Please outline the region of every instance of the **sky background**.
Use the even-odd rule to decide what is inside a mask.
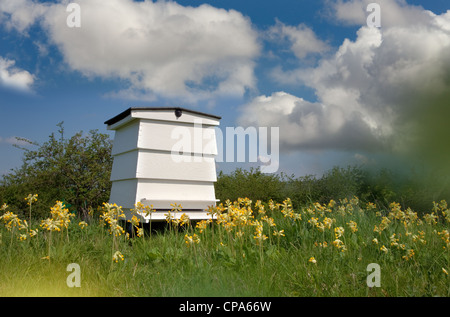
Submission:
[[[450,69],[450,5],[447,0],[381,0],[377,1],[285,0],[140,1],[122,0],[76,0],[81,9],[81,28],[69,28],[66,22],[68,1],[0,0],[0,175],[21,165],[22,150],[12,146],[19,136],[42,144],[63,120],[66,136],[93,129],[112,135],[103,122],[132,106],[179,106],[222,116],[221,127],[280,127],[279,171],[297,175],[320,174],[336,165],[362,164],[368,166],[404,166],[405,161],[439,156],[448,143],[449,132],[444,127],[449,114]],[[367,26],[367,5],[374,2],[380,5],[381,28]],[[229,173],[237,167],[257,166],[261,164],[225,163],[218,164],[218,169]]]

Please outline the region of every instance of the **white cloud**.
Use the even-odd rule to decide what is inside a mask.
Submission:
[[[380,143],[374,136],[370,127],[358,113],[348,113],[336,106],[310,102],[285,92],[280,91],[268,96],[258,96],[244,106],[238,121],[239,125],[248,126],[279,127],[280,131],[280,149],[286,151],[300,149],[343,149],[347,150],[360,149],[372,150],[380,147]]]
[[[209,98],[216,95],[243,95],[247,89],[253,89],[257,83],[253,73],[254,59],[258,56],[260,49],[257,39],[257,33],[252,27],[250,20],[237,11],[220,9],[207,5],[196,7],[184,7],[174,2],[158,1],[135,2],[131,0],[78,0],[81,10],[81,28],[70,28],[66,25],[68,1],[58,4],[38,4],[30,0],[19,0],[17,4],[1,5],[0,10],[12,15],[7,24],[22,32],[37,20],[48,33],[49,41],[58,47],[70,68],[79,72],[88,77],[119,78],[130,84],[117,94],[125,97],[133,89],[141,93],[145,91],[151,96],[181,98],[186,102]]]
[[[295,149],[313,148],[346,150],[351,149],[367,151],[385,149],[397,151],[407,148],[410,141],[417,137],[415,128],[422,125],[423,114],[432,111],[436,112],[448,107],[448,98],[450,91],[450,11],[440,16],[416,7],[402,5],[403,2],[381,1],[381,6],[384,11],[388,5],[399,10],[391,12],[392,17],[384,20],[382,11],[382,29],[363,26],[359,29],[355,41],[345,39],[334,55],[322,58],[316,67],[308,68],[300,68],[284,71],[280,66],[272,72],[274,81],[288,85],[304,85],[313,89],[317,98],[317,102],[312,103],[287,93],[274,93],[269,97],[261,96],[244,105],[240,121],[244,124],[266,126],[280,126],[280,144]],[[362,5],[365,1],[349,1],[351,5]],[[394,17],[399,17],[396,23]]]
[[[286,39],[290,44],[290,50],[294,53],[297,58],[301,59],[305,57],[309,54],[318,53],[322,53],[330,49],[329,48],[328,44],[317,37],[313,30],[305,25],[301,24],[297,26],[289,26],[277,20],[275,25],[270,28],[267,32],[267,37],[272,41],[276,41],[280,42]]]
[[[16,29],[18,32],[23,33],[32,25],[45,14],[49,6],[48,4],[35,3],[34,1],[26,0],[7,0],[0,2],[0,21],[4,23],[7,28],[12,29]]]
[[[431,12],[423,9],[421,6],[416,6],[408,4],[405,0],[379,0],[375,1],[371,0],[347,0],[349,1],[339,0],[334,3],[331,3],[332,13],[335,19],[346,24],[355,25],[366,25],[368,13],[367,8],[370,3],[377,3],[380,7],[381,23],[382,27],[401,26],[409,26],[413,24],[426,22],[429,19]]]
[[[14,66],[15,65],[15,61],[3,58],[0,55],[0,85],[9,88],[16,89],[22,91],[30,91],[31,87],[34,82],[34,76],[29,73],[28,71],[20,69]]]

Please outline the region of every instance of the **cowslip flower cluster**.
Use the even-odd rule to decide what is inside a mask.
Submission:
[[[120,251],[116,251],[113,255],[113,260],[116,264],[117,263],[120,261],[118,260],[123,261],[124,261],[124,257],[122,253]]]
[[[188,247],[193,246],[195,244],[199,244],[200,240],[200,239],[197,234],[190,235],[186,234],[184,238],[185,242],[187,246]]]
[[[100,216],[101,220],[105,223],[109,224],[109,233],[117,237],[121,235],[125,232],[123,228],[119,224],[119,219],[126,219],[121,206],[117,206],[117,204],[103,203],[102,211],[104,212]]]

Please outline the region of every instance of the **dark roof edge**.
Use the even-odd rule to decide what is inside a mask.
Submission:
[[[104,124],[111,125],[125,118],[129,115],[130,115],[132,110],[152,110],[156,111],[165,110],[182,110],[182,111],[191,113],[205,116],[220,120],[222,118],[219,116],[213,115],[205,113],[180,107],[131,107],[114,117],[104,122]]]

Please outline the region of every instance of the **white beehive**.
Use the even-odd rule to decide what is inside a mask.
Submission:
[[[114,130],[115,134],[112,153],[114,159],[111,176],[112,186],[110,197],[110,202],[122,206],[128,217],[137,202],[141,202],[145,205],[152,205],[156,211],[151,215],[151,220],[165,220],[167,212],[173,208],[172,204],[178,204],[182,206],[182,212],[174,215],[178,219],[184,212],[192,219],[206,219],[210,218],[206,211],[209,206],[216,204],[214,185],[216,178],[215,155],[217,155],[217,147],[214,127],[219,125],[220,117],[182,108],[130,108],[106,122],[108,130]],[[142,221],[148,222],[150,218],[142,215]]]

